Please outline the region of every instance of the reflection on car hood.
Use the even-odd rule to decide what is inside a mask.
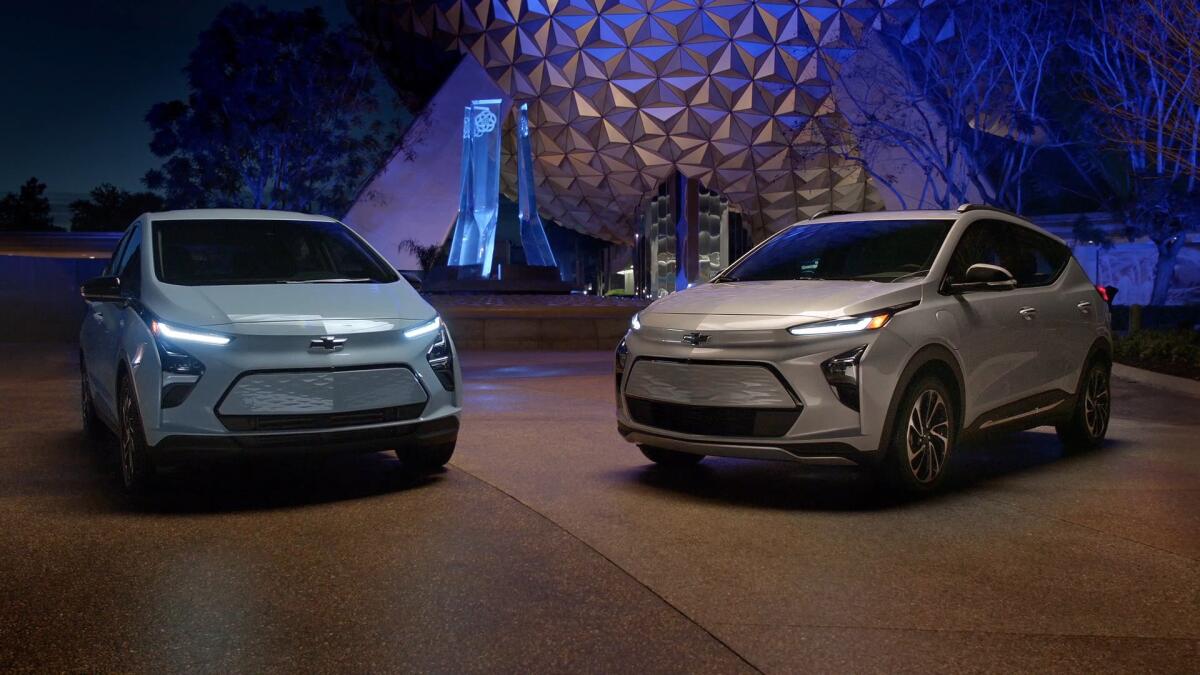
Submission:
[[[253,285],[199,286],[155,285],[156,297],[146,297],[149,308],[167,320],[195,326],[273,322],[308,322],[334,320],[408,319],[412,320],[432,318],[434,311],[412,288],[402,281],[386,284],[364,283],[267,284]]]
[[[870,311],[919,298],[919,280],[900,284],[856,281],[756,281],[704,284],[666,296],[652,304],[646,311],[659,314],[743,315],[830,318],[865,311]]]

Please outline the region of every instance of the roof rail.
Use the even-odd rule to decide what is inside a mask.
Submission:
[[[1002,213],[1006,215],[1024,220],[1028,220],[1019,214],[1002,208],[985,204],[965,203],[957,207],[956,211],[961,214],[975,211],[984,210]]]
[[[824,217],[842,215],[846,215],[855,213],[857,212],[844,210],[826,209],[828,210],[823,210],[810,217],[809,220],[813,220]]]

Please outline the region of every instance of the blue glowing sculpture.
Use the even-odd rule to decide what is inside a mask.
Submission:
[[[501,142],[499,118],[501,103],[499,99],[474,100],[464,110],[463,146],[460,205],[447,265],[461,267],[479,267],[479,275],[485,279],[491,275],[499,205],[499,187]]]
[[[518,109],[517,128],[517,144],[519,211],[521,240],[527,266],[556,267],[556,262],[545,233],[544,227],[537,211],[527,104],[521,104]]]

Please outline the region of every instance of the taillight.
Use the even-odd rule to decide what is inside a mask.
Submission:
[[[1107,304],[1111,305],[1117,293],[1118,289],[1112,286],[1102,286],[1096,285],[1095,287],[1100,296]]]

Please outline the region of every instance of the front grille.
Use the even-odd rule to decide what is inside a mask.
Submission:
[[[639,358],[633,363],[624,392],[631,397],[708,408],[790,409],[797,403],[778,375],[762,364],[717,362],[700,360],[684,361],[650,358]]]
[[[414,419],[419,417],[426,403],[341,413],[306,414],[296,415],[222,415],[218,414],[218,418],[227,429],[240,432],[251,431],[290,431],[331,429],[343,427],[373,425]]]
[[[217,407],[217,415],[229,417],[239,416],[306,418],[376,411],[425,403],[429,399],[426,391],[410,369],[402,366],[388,366],[379,368],[318,369],[254,372],[244,374],[237,379],[222,398]]]
[[[626,402],[632,419],[642,425],[686,434],[716,436],[757,437],[778,437],[788,433],[802,411],[798,408],[776,409],[698,406],[656,401],[626,396]]]

